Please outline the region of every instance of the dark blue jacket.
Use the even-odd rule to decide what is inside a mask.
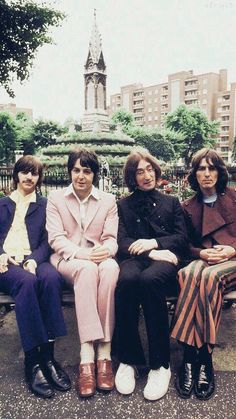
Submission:
[[[46,198],[40,196],[36,194],[36,203],[30,203],[28,210],[25,217],[26,228],[27,230],[30,246],[32,253],[26,257],[24,261],[29,259],[33,259],[39,264],[43,262],[48,260],[51,250],[48,241],[47,232],[45,227],[46,219],[46,206],[47,202]],[[0,199],[0,254],[4,253],[3,246],[4,242],[12,224],[14,217],[16,205],[12,199],[8,197],[4,197]]]

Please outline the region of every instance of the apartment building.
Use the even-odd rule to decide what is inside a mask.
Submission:
[[[31,108],[27,108],[17,107],[16,104],[12,103],[7,103],[9,104],[0,104],[0,112],[5,111],[7,111],[13,115],[16,116],[18,112],[19,113],[22,112],[29,116],[32,120],[33,118],[33,111]]]
[[[197,107],[201,108],[210,121],[216,119],[220,121],[220,137],[217,148],[221,153],[225,161],[230,163],[232,146],[236,131],[236,125],[235,104],[236,96],[235,92],[236,88],[236,83],[231,84],[230,90],[227,90],[227,69],[221,69],[218,74],[213,72],[197,75],[195,75],[192,70],[179,72],[169,75],[168,82],[145,87],[141,84],[133,84],[121,87],[120,93],[111,95],[110,100],[109,114],[110,116],[121,107],[133,113],[136,125],[152,127],[162,127],[167,113],[175,110],[180,104],[184,104],[189,107]]]

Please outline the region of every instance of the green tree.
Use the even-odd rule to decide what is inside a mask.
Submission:
[[[14,98],[14,93],[11,87],[13,77],[15,77],[21,82],[28,79],[32,65],[39,47],[45,44],[52,44],[52,39],[49,33],[49,28],[55,26],[59,26],[65,15],[51,7],[46,6],[44,2],[40,5],[31,0],[0,0],[0,7],[1,28],[0,37],[0,83],[10,96]]]
[[[121,108],[114,113],[111,118],[112,122],[116,124],[121,124],[122,130],[127,133],[127,129],[128,131],[130,127],[134,127],[134,117],[132,113],[126,110]]]
[[[58,137],[68,132],[68,128],[66,127],[62,127],[59,123],[49,120],[47,121],[43,120],[39,120],[32,125],[31,133],[30,137],[35,146],[36,151],[40,148],[47,147],[47,146],[55,144]]]
[[[209,121],[204,113],[199,108],[188,108],[184,105],[180,105],[174,112],[168,114],[165,121],[165,126],[166,128],[181,134],[181,136],[173,141],[173,145],[177,156],[183,158],[187,167],[189,166],[192,157],[195,152],[203,147],[213,147],[216,141],[216,136],[218,133],[219,121]]]
[[[35,154],[35,146],[34,142],[32,138],[32,130],[33,122],[31,118],[25,113],[24,112],[20,112],[15,116],[15,121],[17,129],[17,148],[18,150],[22,150],[24,155],[31,154],[31,155]]]
[[[173,144],[170,139],[176,138],[180,138],[178,134],[173,132],[155,129],[149,129],[145,127],[129,127],[127,132],[135,141],[136,145],[144,147],[154,156],[158,159],[162,160],[167,161],[173,160],[175,158],[175,154]]]
[[[15,160],[15,156],[14,152],[17,146],[17,128],[14,117],[12,116],[7,112],[0,112],[0,162],[4,164],[8,165],[14,162]]]
[[[232,155],[232,161],[235,162],[236,162],[236,135],[233,140],[233,144]]]

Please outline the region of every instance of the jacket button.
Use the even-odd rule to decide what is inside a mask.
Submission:
[[[140,219],[135,220],[138,222],[140,222]]]

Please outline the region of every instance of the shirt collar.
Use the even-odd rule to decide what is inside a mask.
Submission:
[[[30,204],[31,203],[35,203],[36,201],[36,192],[34,191],[31,193],[25,196],[18,190],[16,189],[11,193],[10,197],[16,204],[23,203],[23,202],[26,203]]]
[[[94,185],[92,185],[92,188],[90,194],[82,201],[79,198],[76,194],[73,187],[72,182],[66,189],[64,196],[74,195],[79,202],[85,202],[88,201],[91,196],[95,199],[98,200],[99,200],[99,192],[97,188],[96,189]]]

